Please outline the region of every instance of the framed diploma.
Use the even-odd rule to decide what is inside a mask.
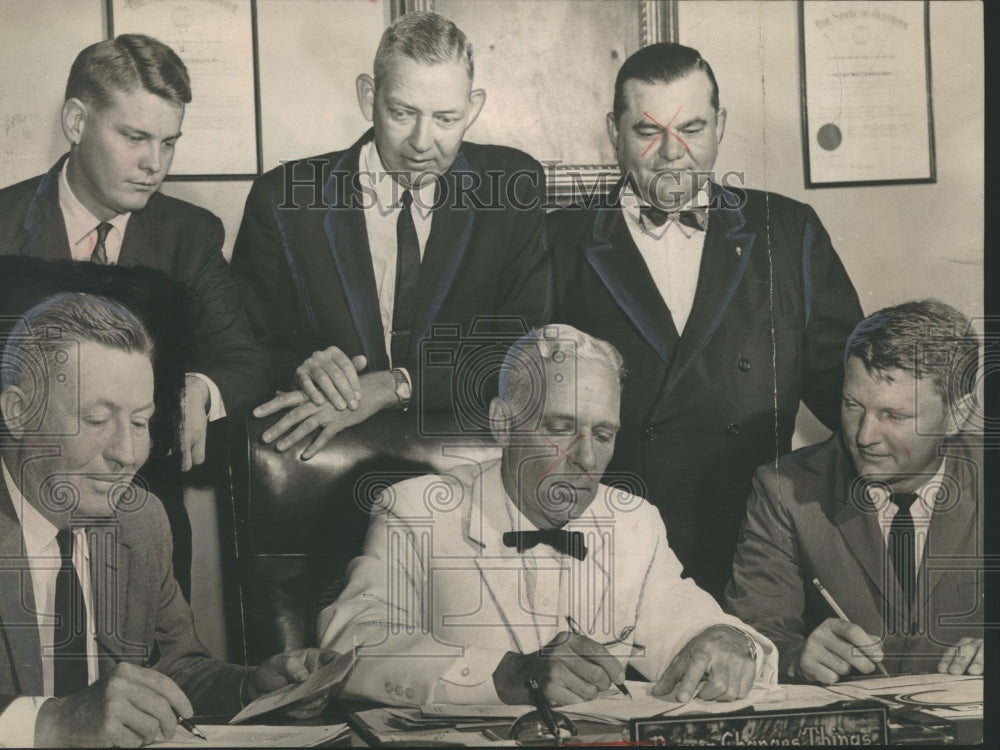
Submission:
[[[806,188],[929,182],[936,180],[931,92],[928,2],[888,2],[799,0],[802,121]]]
[[[111,37],[124,33],[142,33],[156,38],[170,46],[185,63],[191,79],[192,101],[186,107],[183,132],[168,180],[251,180],[260,173],[262,161],[256,34],[256,0],[107,0],[108,31]]]

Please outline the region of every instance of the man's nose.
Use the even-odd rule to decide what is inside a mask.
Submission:
[[[149,143],[146,148],[140,159],[139,166],[143,171],[149,174],[154,174],[160,171],[161,167],[161,157],[160,148],[155,144]]]
[[[860,419],[857,427],[856,436],[856,442],[862,446],[869,446],[878,444],[881,440],[881,428],[878,421],[872,413],[865,413]]]
[[[659,149],[658,150],[660,157],[668,161],[675,161],[684,157],[688,151],[687,146],[680,135],[669,129],[662,135]]]
[[[569,454],[572,461],[586,471],[592,470],[596,464],[596,451],[594,445],[594,437],[589,434],[581,434],[577,436],[569,450]]]
[[[412,148],[418,152],[424,152],[430,149],[433,144],[433,118],[430,117],[418,116],[410,134],[409,143]]]
[[[111,468],[118,470],[134,466],[136,461],[137,452],[135,442],[135,438],[129,425],[121,425],[116,427],[107,444],[104,454]]]

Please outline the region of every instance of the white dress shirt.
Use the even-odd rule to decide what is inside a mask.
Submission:
[[[97,228],[101,222],[79,200],[73,192],[67,178],[68,158],[59,174],[59,202],[69,241],[72,260],[89,262],[97,241]],[[131,212],[117,215],[108,221],[113,226],[104,241],[108,264],[117,264],[120,255],[125,232]],[[210,422],[226,416],[225,407],[218,387],[211,378],[201,373],[187,373],[204,381],[210,392],[208,415]]]
[[[40,639],[44,696],[23,696],[14,699],[0,715],[0,745],[8,747],[33,747],[35,726],[38,712],[41,706],[54,692],[53,642],[56,581],[60,565],[60,553],[56,539],[58,529],[25,499],[11,477],[5,464],[0,461],[4,481],[20,524],[25,555],[29,561],[31,578]],[[89,563],[90,555],[85,529],[74,529],[73,563],[80,580],[87,611],[87,626],[88,684],[95,682],[99,675],[92,591]]]
[[[622,191],[620,202],[627,227],[664,301],[669,309],[678,334],[682,334],[691,311],[695,295],[706,232],[686,226],[675,220],[670,220],[658,227],[644,221],[640,215],[641,201],[627,186]],[[707,189],[703,188],[692,201],[685,203],[682,209],[698,206],[707,206],[709,200]]]
[[[935,475],[916,491],[917,498],[910,507],[910,512],[913,519],[915,535],[914,543],[915,567],[919,578],[919,573],[930,524],[936,502],[947,497],[947,489],[944,484],[946,458],[942,460],[941,464]],[[898,507],[891,502],[890,495],[880,486],[876,485],[868,490],[869,497],[877,510],[880,529],[887,548],[892,521],[898,511]]]
[[[359,159],[359,179],[365,200],[369,200],[372,205],[364,204],[364,214],[387,352],[391,355],[391,335],[393,319],[397,264],[397,222],[401,209],[403,188],[386,172],[374,143],[370,142],[362,147]],[[432,211],[436,190],[436,180],[430,180],[414,190],[411,212],[418,240],[421,260],[431,231]],[[390,363],[394,368],[399,363]]]

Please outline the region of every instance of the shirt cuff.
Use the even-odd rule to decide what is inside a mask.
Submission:
[[[35,729],[38,713],[41,707],[50,698],[43,696],[20,696],[11,701],[0,715],[0,747],[16,747],[34,748]]]
[[[212,422],[226,417],[226,412],[224,403],[219,389],[212,379],[201,373],[194,372],[186,374],[197,378],[205,383],[209,390],[209,408],[207,414],[208,420]]]
[[[470,646],[465,648],[465,655],[454,661],[447,671],[442,675],[434,690],[433,703],[462,705],[479,704],[498,704],[502,702],[497,693],[492,675],[507,652],[496,649],[484,649]]]

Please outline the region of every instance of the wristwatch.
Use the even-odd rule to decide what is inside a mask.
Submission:
[[[732,631],[742,637],[746,645],[748,656],[756,665],[758,658],[758,650],[756,642],[750,635],[743,630],[735,626],[726,624],[722,627],[724,627]]]
[[[389,370],[394,379],[394,390],[398,403],[398,407],[404,411],[409,407],[411,396],[411,386],[409,380],[401,369],[397,368]]]

